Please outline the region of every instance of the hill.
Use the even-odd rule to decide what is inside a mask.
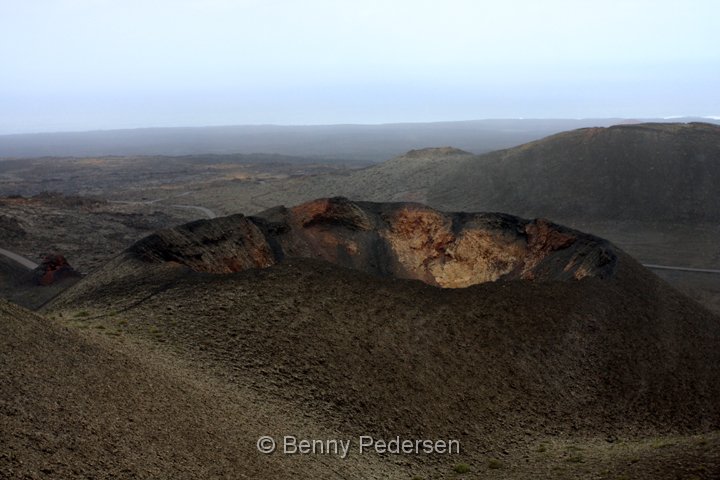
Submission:
[[[289,224],[283,228],[275,210],[255,219],[238,216],[195,222],[141,242],[57,297],[47,310],[84,326],[143,341],[204,368],[238,388],[248,387],[263,397],[280,402],[289,413],[304,416],[345,438],[361,435],[415,438],[458,438],[464,447],[460,457],[383,457],[410,478],[417,472],[424,478],[454,478],[453,465],[467,462],[477,474],[489,475],[496,469],[498,478],[674,478],[691,475],[708,478],[719,474],[720,384],[720,319],[668,286],[614,246],[615,267],[609,275],[488,281],[463,288],[438,288],[420,281],[358,271],[359,266],[288,255],[268,265],[239,265],[221,274],[202,265],[215,266],[221,258],[255,258],[265,239],[286,235],[286,246],[301,240],[343,260],[337,238],[352,240],[374,229],[358,230],[359,211],[351,205],[309,218],[301,235],[292,219],[318,208],[316,203],[285,214]],[[362,212],[379,210],[383,219],[393,218],[382,206],[357,205]],[[430,241],[442,238],[442,229],[431,228]],[[507,234],[515,233],[517,225],[506,221]],[[257,228],[264,221],[275,237]],[[555,253],[574,247],[562,241]],[[223,238],[209,236],[216,225]],[[240,443],[253,441],[239,433]]]
[[[298,178],[256,187],[252,195],[256,203],[266,206],[301,203],[318,197],[343,195],[355,200],[380,201],[418,201],[446,211],[501,211],[527,217],[541,216],[554,219],[590,222],[626,220],[649,222],[677,222],[692,223],[715,222],[720,218],[720,196],[714,187],[720,180],[720,126],[700,123],[678,124],[656,123],[581,129],[562,133],[523,145],[478,156],[450,147],[415,150],[381,164],[340,175],[329,174]],[[231,186],[222,191],[194,194],[193,198],[221,211],[235,213],[232,207],[233,190]]]
[[[483,209],[493,211],[506,211],[526,216],[544,215],[552,218],[592,220],[639,220],[659,222],[716,222],[720,217],[720,196],[716,187],[720,179],[720,125],[691,123],[687,124],[643,124],[584,129],[563,133],[512,149],[492,153],[456,163],[435,183],[428,193],[428,200],[431,205],[452,209]]]
[[[691,223],[716,222],[720,217],[720,196],[714,187],[720,180],[720,126],[700,123],[678,124],[652,124],[618,125],[606,128],[592,128],[569,131],[516,147],[476,156],[453,148],[430,148],[411,152],[383,163],[344,175],[325,175],[296,179],[267,187],[268,191],[255,193],[265,205],[298,203],[322,196],[344,195],[354,200],[383,201],[419,201],[446,211],[501,211],[527,217],[543,216],[548,218],[589,222],[627,220],[650,222],[680,222]]]
[[[427,204],[427,193],[442,176],[449,166],[474,157],[472,153],[453,147],[432,147],[408,151],[404,154],[376,165],[344,172],[299,177],[253,185],[216,184],[212,188],[191,193],[188,198],[195,202],[210,206],[217,211],[231,214],[240,212],[254,214],[277,205],[294,205],[306,202],[316,198],[343,196],[353,200],[383,202],[417,202]]]

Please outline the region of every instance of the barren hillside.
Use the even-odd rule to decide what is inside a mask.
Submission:
[[[461,457],[408,458],[404,475],[425,478],[452,478],[455,463],[469,463],[476,473],[504,478],[549,478],[618,478],[674,478],[692,475],[708,479],[720,473],[716,446],[720,417],[720,324],[719,319],[665,284],[618,249],[618,268],[611,277],[574,280],[522,280],[491,282],[458,289],[440,289],[421,282],[362,273],[317,260],[288,257],[273,266],[220,274],[195,271],[170,256],[158,262],[127,252],[62,294],[47,311],[82,327],[107,331],[120,338],[139,339],[205,368],[239,388],[243,387],[283,401],[289,411],[308,416],[327,428],[353,438],[359,435],[459,438],[464,448]],[[349,226],[340,215],[309,235],[333,235]],[[182,244],[166,244],[167,252],[203,247],[184,234]],[[248,248],[248,242],[233,240],[238,249]],[[667,449],[652,446],[667,443]]]

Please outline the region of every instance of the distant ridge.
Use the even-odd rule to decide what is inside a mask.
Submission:
[[[621,123],[659,120],[607,119],[502,119],[425,123],[405,123],[374,125],[338,125],[292,126],[265,125],[126,129],[90,131],[0,135],[0,158],[51,156],[146,155],[168,155],[248,153],[271,153],[296,156],[341,157],[353,160],[382,161],[413,149],[447,144],[477,154],[517,145],[563,131],[585,127],[614,125]],[[702,120],[684,118],[676,121]]]

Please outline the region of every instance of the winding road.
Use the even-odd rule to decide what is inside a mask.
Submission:
[[[133,205],[149,205],[158,204],[163,201],[172,198],[182,197],[190,194],[191,192],[187,191],[179,194],[153,200],[131,201],[111,200],[110,203]],[[178,204],[173,204],[171,205],[162,205],[168,207],[186,209],[198,211],[210,219],[216,218],[218,214],[207,208],[202,206]]]
[[[651,264],[643,264],[646,268],[653,269],[667,270],[689,272],[703,273],[716,274],[720,274],[720,269],[690,268],[692,267],[681,267],[661,265]]]
[[[200,206],[188,205],[182,205],[176,204],[178,205],[168,205],[171,207],[178,208],[195,210],[200,212],[205,215],[210,219],[216,218],[217,216],[213,211],[205,207]]]
[[[159,204],[159,202],[173,198],[184,196],[189,194],[192,192],[184,192],[180,194],[154,200],[132,201],[111,200],[110,203],[133,205],[148,205]],[[202,206],[178,204],[172,204],[170,205],[162,205],[168,207],[185,209],[198,211],[210,219],[216,218],[217,214],[208,208]]]
[[[38,264],[32,261],[13,252],[0,248],[0,254],[10,259],[31,270],[37,268]]]

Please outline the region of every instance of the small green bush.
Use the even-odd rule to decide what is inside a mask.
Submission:
[[[454,471],[459,474],[464,474],[469,472],[470,471],[470,467],[469,465],[464,463],[459,463],[461,464],[457,464],[454,468]]]
[[[491,469],[498,469],[503,468],[503,464],[500,460],[493,458],[492,458],[488,460],[488,467]]]

